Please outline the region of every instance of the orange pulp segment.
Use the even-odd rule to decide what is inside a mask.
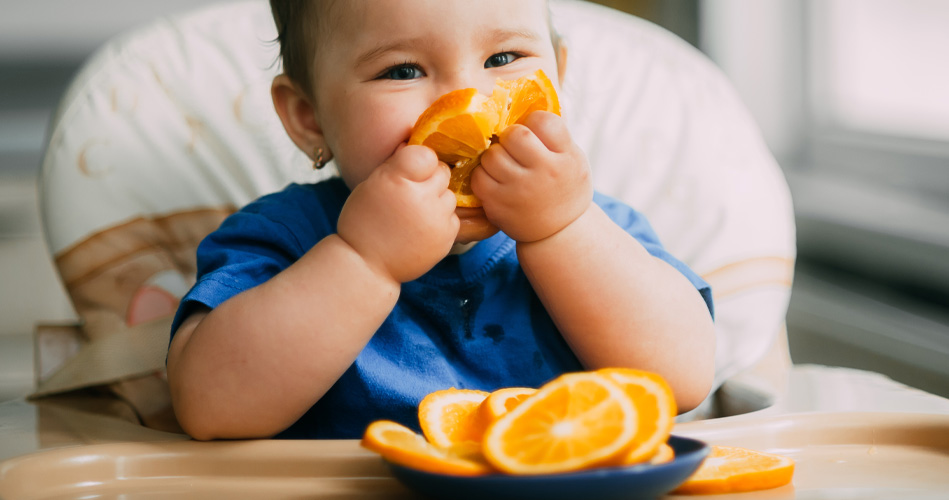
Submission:
[[[559,115],[561,111],[559,98],[552,83],[541,69],[534,73],[515,80],[499,81],[497,85],[506,91],[508,106],[502,106],[502,117],[498,133],[505,128],[513,124],[523,124],[524,119],[533,111],[548,111]]]
[[[408,145],[424,145],[434,150],[440,160],[449,165],[452,170],[449,189],[455,193],[457,206],[464,207],[480,207],[481,203],[471,190],[470,175],[480,163],[481,154],[490,146],[492,138],[512,124],[521,123],[531,111],[546,110],[560,115],[560,106],[555,87],[541,69],[534,73],[514,80],[498,80],[490,97],[479,94],[475,88],[461,89],[443,95],[421,114],[413,128]]]
[[[794,469],[794,462],[790,458],[737,447],[712,446],[710,453],[699,468],[688,480],[672,492],[676,494],[711,494],[755,491],[774,488],[787,484],[791,481]]]
[[[430,443],[422,436],[402,425],[389,420],[378,420],[368,425],[361,442],[362,446],[379,454],[388,461],[407,467],[431,473],[470,476],[489,474],[494,471],[484,460],[477,446],[463,445],[447,448],[440,448]]]
[[[544,474],[574,471],[601,465],[614,465],[619,454],[625,451],[636,434],[637,418],[635,408],[621,387],[606,376],[592,371],[564,374],[548,383],[488,427],[482,445],[482,450],[488,462],[501,471],[513,474]]]
[[[418,417],[423,433],[430,443],[440,447],[446,448],[469,441],[479,443],[487,426],[478,409],[489,393],[482,391],[451,388],[430,393],[419,404]]]
[[[609,368],[599,370],[621,386],[632,400],[638,415],[638,429],[630,447],[622,461],[626,466],[650,460],[660,446],[668,441],[677,411],[674,396],[670,387],[663,377],[655,373],[625,368]]]

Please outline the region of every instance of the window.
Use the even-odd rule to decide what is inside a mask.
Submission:
[[[829,364],[879,371],[897,380],[945,396],[949,384],[949,144],[949,3],[935,0],[701,0],[700,47],[725,71],[757,120],[768,143],[786,173],[794,202],[798,232],[798,265],[787,319],[790,350],[795,363]]]
[[[730,77],[761,126],[769,144],[787,174],[797,213],[801,257],[823,260],[894,285],[933,290],[936,297],[949,295],[949,62],[949,3],[938,0],[703,0],[700,46]]]
[[[867,133],[943,141],[949,141],[949,63],[949,3],[939,0],[830,0],[810,3],[808,19],[813,35],[808,58],[813,69],[811,81],[817,118],[826,126]]]
[[[932,202],[949,200],[949,73],[949,16],[949,4],[936,0],[828,0],[808,2],[805,29],[807,47],[804,70],[809,87],[807,104],[814,133],[808,138],[812,163],[819,168],[840,170],[872,181],[902,188],[904,196],[930,198]]]

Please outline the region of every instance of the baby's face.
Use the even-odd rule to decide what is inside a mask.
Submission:
[[[497,79],[513,79],[543,69],[549,76],[557,75],[557,63],[548,23],[546,0],[345,0],[329,10],[334,16],[314,58],[314,94],[316,98],[316,117],[345,182],[351,189],[364,180],[407,139],[418,116],[441,95],[460,88],[475,88],[489,96]]]

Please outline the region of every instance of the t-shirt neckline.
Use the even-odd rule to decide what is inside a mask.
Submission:
[[[501,231],[478,243],[464,253],[446,256],[427,273],[418,280],[429,283],[466,282],[477,280],[493,268],[496,263],[514,247],[515,242]]]

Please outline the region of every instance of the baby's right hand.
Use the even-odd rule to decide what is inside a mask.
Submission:
[[[354,249],[372,267],[401,283],[420,277],[449,253],[459,229],[459,220],[455,213],[455,195],[447,189],[450,175],[449,169],[444,163],[440,163],[432,150],[422,146],[406,146],[398,150],[355,188],[342,209],[337,228],[338,235]]]

